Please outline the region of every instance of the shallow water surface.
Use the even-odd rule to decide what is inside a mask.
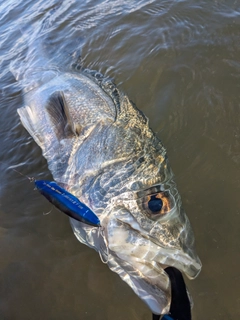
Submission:
[[[195,233],[197,251],[203,263],[203,269],[196,281],[185,280],[194,299],[193,320],[240,319],[239,273],[240,229],[240,115],[239,111],[240,105],[240,3],[234,0],[198,1],[157,1],[151,0],[91,1],[44,1],[0,1],[0,106],[1,110],[0,123],[0,166],[1,174],[0,197],[0,319],[8,320],[19,319],[67,319],[96,320],[117,319],[151,319],[150,311],[119,277],[102,264],[97,254],[77,241],[73,234],[67,217],[51,207],[35,190],[32,183],[12,169],[14,168],[31,177],[52,179],[39,148],[21,125],[16,110],[23,105],[23,92],[10,71],[12,64],[23,62],[29,44],[37,46],[39,34],[44,41],[43,47],[45,54],[62,68],[69,66],[75,57],[81,55],[84,65],[114,78],[120,89],[125,92],[148,117],[153,130],[157,132],[167,149],[170,161],[185,208]]]

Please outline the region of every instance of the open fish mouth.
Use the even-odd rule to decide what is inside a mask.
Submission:
[[[105,231],[105,236],[107,240],[108,248],[108,265],[113,271],[118,273],[121,277],[148,306],[154,314],[159,314],[168,313],[171,301],[171,289],[168,274],[163,270],[169,266],[177,268],[184,273],[191,279],[195,278],[201,270],[201,263],[194,251],[187,247],[181,247],[181,236],[178,243],[169,246],[166,242],[164,245],[161,239],[152,236],[140,227],[136,222],[132,215],[117,209],[118,213],[114,211],[114,216],[109,216]],[[186,236],[182,230],[182,237]]]
[[[118,231],[118,235],[112,233],[108,234],[109,243],[109,247],[112,251],[119,252],[119,257],[125,259],[130,256],[131,256],[142,261],[144,260],[154,262],[161,266],[163,268],[170,266],[174,267],[185,273],[189,279],[194,279],[199,273],[201,269],[201,262],[193,250],[189,250],[188,247],[186,251],[179,246],[173,247],[165,246],[155,238],[146,234],[146,232],[140,232],[127,223],[118,219],[116,223],[117,227],[122,231]],[[115,236],[119,237],[116,242]],[[110,226],[111,228],[114,223],[112,222]]]

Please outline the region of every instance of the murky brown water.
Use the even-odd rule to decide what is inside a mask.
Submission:
[[[240,195],[240,21],[240,2],[235,0],[197,1],[149,1],[143,0],[93,1],[35,1],[1,1],[0,6],[0,144],[1,148],[0,159],[1,180],[0,197],[0,319],[8,320],[37,319],[62,320],[151,319],[150,311],[120,278],[103,265],[95,252],[77,241],[73,234],[67,217],[54,210],[49,214],[45,215],[51,208],[26,179],[12,170],[11,166],[30,176],[49,178],[50,174],[39,149],[20,124],[16,109],[24,104],[20,88],[9,70],[10,63],[24,58],[28,44],[21,41],[23,32],[32,28],[32,36],[27,41],[33,42],[36,33],[44,34],[46,53],[61,65],[71,64],[71,55],[75,52],[81,53],[85,66],[98,70],[114,78],[117,83],[149,118],[151,126],[165,144],[184,204],[195,233],[198,253],[203,263],[203,269],[199,277],[193,281],[186,280],[194,301],[193,320],[239,319],[240,315]]]

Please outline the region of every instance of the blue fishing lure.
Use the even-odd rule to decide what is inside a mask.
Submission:
[[[81,202],[74,196],[58,185],[54,181],[40,180],[36,180],[35,185],[38,191],[44,196],[61,211],[74,219],[95,227],[100,227],[100,221],[97,216],[93,213],[91,209]]]
[[[173,318],[168,315],[164,315],[161,319],[162,320],[175,320]]]

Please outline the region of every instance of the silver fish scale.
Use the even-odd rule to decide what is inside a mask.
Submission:
[[[125,95],[119,91],[113,82],[96,71],[86,70],[80,73],[65,73],[40,69],[39,78],[48,80],[35,82],[39,74],[34,73],[33,84],[30,78],[31,72],[25,73],[30,77],[25,81],[23,76],[22,84],[27,83],[25,99],[26,107],[18,109],[22,123],[41,148],[55,180],[91,208],[99,217],[102,227],[101,232],[95,228],[75,220],[71,219],[73,231],[78,240],[99,252],[112,271],[116,272],[150,308],[153,313],[160,314],[168,312],[170,304],[171,291],[168,277],[164,270],[165,266],[174,266],[183,272],[190,278],[196,277],[201,268],[201,263],[194,250],[194,239],[190,224],[184,211],[167,157],[165,148],[149,127],[147,119]],[[160,201],[163,205],[157,210],[151,211],[150,201]]]

